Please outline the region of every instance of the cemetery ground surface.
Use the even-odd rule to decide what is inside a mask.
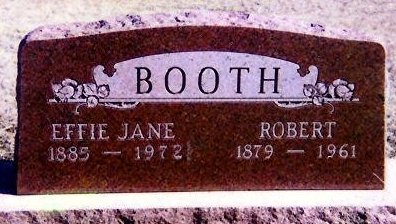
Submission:
[[[10,172],[13,168],[14,140],[17,123],[16,89],[17,57],[18,46],[24,35],[39,26],[75,22],[88,22],[130,14],[163,12],[194,9],[234,10],[274,17],[287,18],[291,21],[298,21],[320,29],[335,28],[361,31],[368,34],[384,46],[386,53],[386,104],[385,119],[387,127],[386,132],[386,156],[387,164],[394,164],[396,153],[396,129],[395,94],[396,86],[394,62],[396,58],[396,42],[392,35],[396,32],[396,22],[393,18],[396,7],[396,3],[392,1],[379,0],[369,1],[303,1],[261,1],[160,1],[148,0],[143,4],[137,1],[57,1],[53,3],[37,1],[0,1],[0,124],[0,182],[2,186],[0,190],[0,202],[4,208],[4,201],[1,197],[10,198],[9,194],[15,186],[7,181],[14,178]],[[137,222],[148,223],[152,222],[165,223],[181,222],[190,223],[231,223],[290,222],[331,223],[335,222],[374,223],[396,223],[395,203],[389,202],[385,205],[365,206],[364,200],[358,200],[362,205],[347,207],[317,207],[307,204],[303,207],[282,208],[286,205],[275,207],[247,207],[248,203],[242,206],[238,205],[234,208],[175,208],[119,210],[103,209],[69,210],[51,211],[51,207],[41,211],[0,212],[0,223],[21,223],[44,222],[61,223],[78,221],[133,223]],[[177,206],[177,200],[173,205]],[[369,196],[365,199],[370,200]]]

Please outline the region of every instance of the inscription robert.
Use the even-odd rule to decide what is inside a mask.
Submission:
[[[304,139],[308,140],[321,139],[331,139],[334,137],[334,133],[337,126],[337,123],[333,121],[325,121],[321,122],[315,121],[310,122],[306,121],[289,121],[283,122],[279,121],[275,122],[268,122],[264,121],[259,124],[259,135],[258,139],[264,140],[265,144],[253,143],[238,145],[236,148],[235,158],[239,160],[268,160],[278,151],[284,151],[288,154],[304,154],[305,149],[295,149],[279,148],[275,149],[274,142],[270,144],[265,140],[290,139]],[[316,149],[311,149],[317,151],[317,159],[354,159],[358,157],[356,156],[357,146],[352,143],[346,143],[339,145],[331,143],[329,144],[321,144],[316,147]]]
[[[285,138],[290,139],[316,139],[331,138],[335,135],[333,133],[336,126],[336,122],[331,121],[319,122],[315,121],[311,122],[304,121],[298,122],[290,121],[286,122],[282,122],[278,121],[273,123],[267,122],[260,122],[260,132],[259,139],[281,139]]]

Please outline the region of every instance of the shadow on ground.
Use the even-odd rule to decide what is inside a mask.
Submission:
[[[15,194],[16,192],[16,167],[14,161],[0,160],[0,194]]]

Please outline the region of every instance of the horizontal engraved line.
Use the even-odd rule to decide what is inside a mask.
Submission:
[[[121,151],[103,151],[102,154],[105,155],[121,155]]]
[[[238,101],[251,102],[271,102],[275,101],[282,102],[310,102],[313,100],[309,98],[255,98],[250,98],[98,98],[99,102],[106,103],[120,103],[143,102],[165,102],[168,100],[183,102],[203,102],[207,101],[228,102],[234,102]],[[54,99],[49,99],[48,102],[51,103],[85,103],[87,99],[69,99],[64,102],[59,102]],[[326,99],[326,102],[342,102],[342,99]],[[360,101],[356,98],[351,101]]]
[[[296,154],[302,154],[306,151],[302,150],[287,150],[287,153]]]

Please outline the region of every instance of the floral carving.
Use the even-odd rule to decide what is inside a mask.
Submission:
[[[99,86],[94,83],[78,84],[75,80],[69,79],[65,79],[59,84],[52,84],[52,88],[55,95],[55,100],[59,102],[66,102],[70,99],[86,99],[87,107],[94,107],[98,105],[100,98],[105,98],[109,96],[110,90],[108,85],[99,85]]]
[[[64,103],[71,102],[78,103],[81,105],[85,105],[89,108],[93,108],[100,104],[103,105],[120,108],[130,108],[134,107],[138,103],[132,103],[108,102],[101,102],[101,99],[105,99],[109,96],[110,92],[109,85],[106,84],[102,85],[98,85],[94,83],[90,83],[78,84],[76,80],[70,79],[65,79],[59,84],[52,84],[52,89],[55,95],[54,100],[59,103]],[[75,112],[78,114],[78,105]]]
[[[90,83],[78,84],[78,82],[72,79],[65,79],[59,84],[52,84],[52,89],[55,96],[51,102],[62,103],[78,103],[75,113],[78,114],[78,107],[85,104],[88,108],[92,108],[101,105],[115,108],[126,109],[134,108],[139,103],[130,101],[127,99],[109,99],[110,91],[109,85],[106,84],[102,85],[98,85],[95,83]],[[292,108],[310,104],[319,105],[329,104],[332,108],[331,113],[333,112],[334,108],[331,102],[338,101],[358,101],[358,99],[354,99],[354,95],[355,85],[343,79],[338,79],[329,84],[322,82],[318,82],[314,85],[310,84],[305,84],[303,90],[304,96],[307,98],[301,98],[301,100],[288,101],[287,99],[273,101],[279,106],[288,108]]]
[[[304,85],[304,95],[312,100],[312,104],[317,105],[322,105],[327,102],[332,101],[340,100],[341,101],[352,101],[355,87],[355,85],[346,81],[341,79],[337,79],[330,84],[322,83],[324,82],[319,82],[314,85],[309,85],[311,84]]]

